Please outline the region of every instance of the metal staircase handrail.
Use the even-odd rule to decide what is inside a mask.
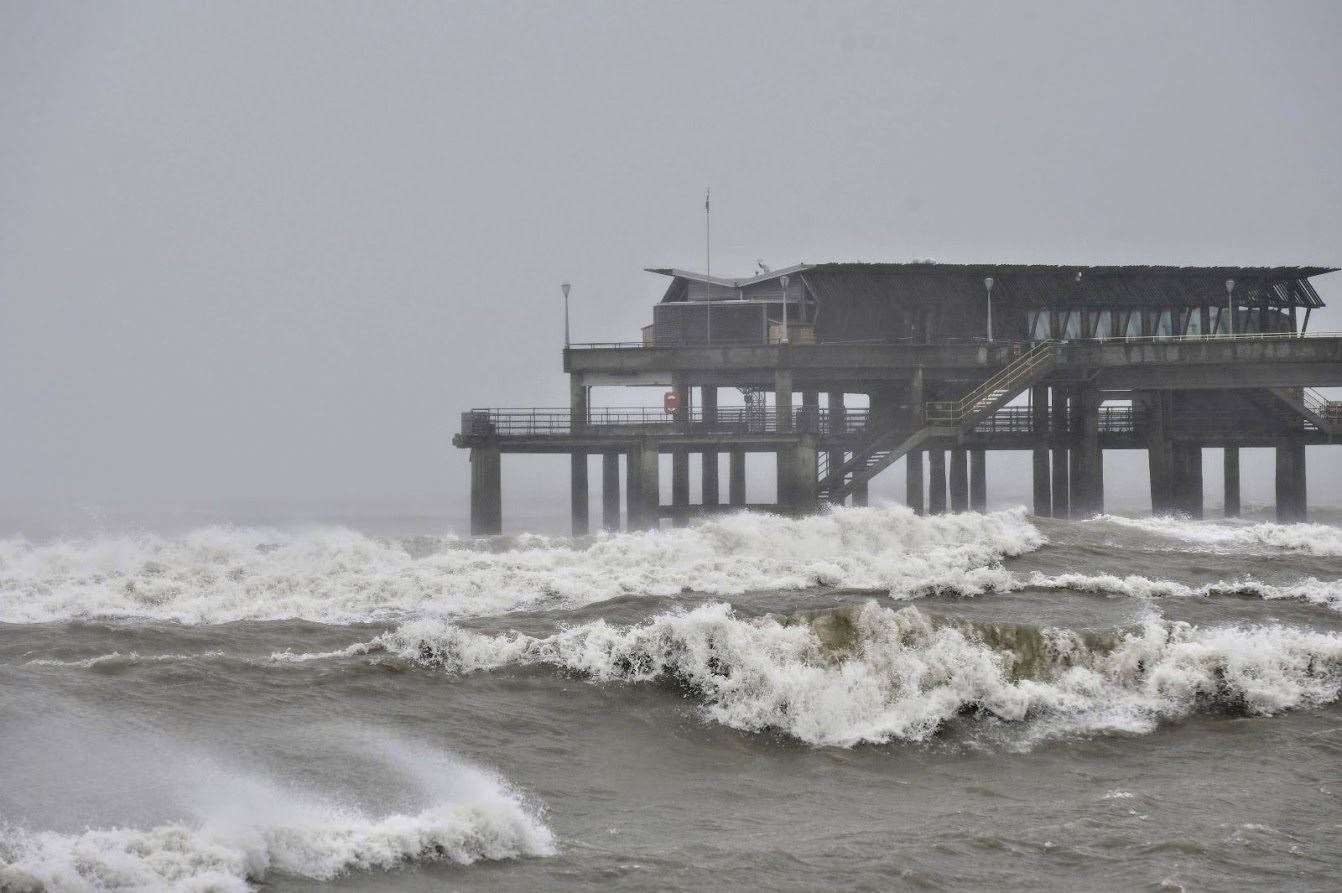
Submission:
[[[929,412],[929,416],[935,415],[937,419],[959,422],[969,417],[986,399],[990,399],[994,394],[1010,389],[1035,373],[1039,367],[1055,358],[1057,342],[1050,340],[1041,343],[1005,367],[985,382],[974,389],[957,401],[932,401],[927,404],[930,411],[935,407],[935,412]]]

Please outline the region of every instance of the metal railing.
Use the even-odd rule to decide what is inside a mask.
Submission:
[[[1001,408],[978,423],[972,430],[979,434],[1070,434],[1072,430],[1069,419],[1061,426],[1053,426],[1051,418],[1046,418],[1042,430],[1036,430],[1033,408],[1026,406],[1011,406]],[[1101,433],[1122,434],[1134,433],[1145,423],[1145,410],[1128,405],[1118,406],[1100,406],[1098,413],[1098,428]]]
[[[1056,342],[1044,341],[1009,364],[982,384],[957,401],[931,401],[926,404],[927,422],[934,425],[960,425],[998,397],[1018,387],[1054,361],[1056,353]]]
[[[477,408],[462,414],[461,434],[466,437],[499,438],[527,438],[581,434],[597,436],[632,436],[655,433],[712,435],[792,432],[850,436],[865,431],[870,421],[869,409],[848,408],[837,418],[827,409],[812,407],[794,407],[790,415],[791,425],[779,427],[776,407],[768,406],[760,408],[720,408],[707,419],[701,407],[679,414],[671,414],[659,407],[611,407],[591,408],[575,427],[573,410],[565,408]]]
[[[1246,333],[1227,333],[1179,335],[1112,336],[1090,339],[1065,339],[1073,341],[1091,341],[1103,343],[1119,342],[1126,343],[1180,343],[1197,342],[1281,340],[1303,340],[1342,337],[1342,333],[1328,332],[1269,332],[1265,333],[1250,332]]]
[[[1313,388],[1305,387],[1302,391],[1302,402],[1309,411],[1324,420],[1329,426],[1342,425],[1342,401],[1331,400],[1321,392]]]

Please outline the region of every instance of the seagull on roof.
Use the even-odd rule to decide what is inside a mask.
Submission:
[[[761,259],[757,259],[757,272],[762,274],[771,272],[771,268]]]

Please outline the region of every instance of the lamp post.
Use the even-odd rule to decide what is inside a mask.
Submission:
[[[790,278],[786,275],[779,277],[783,295],[783,329],[781,343],[785,344],[789,342],[788,286]]]
[[[992,343],[993,339],[992,310],[992,302],[991,298],[994,281],[993,277],[987,276],[983,280],[987,296],[987,341]]]
[[[569,301],[569,295],[571,286],[569,282],[564,282],[561,286],[564,302],[564,340],[565,348],[570,347]]]
[[[1234,314],[1232,298],[1235,285],[1235,279],[1229,278],[1225,281],[1227,296],[1227,307],[1228,319],[1226,329],[1229,334],[1234,334]]]

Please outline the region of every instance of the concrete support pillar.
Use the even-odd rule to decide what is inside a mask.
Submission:
[[[607,451],[602,454],[602,518],[603,528],[608,531],[619,531],[621,522],[619,459],[619,452]]]
[[[1307,517],[1305,444],[1300,437],[1284,437],[1279,440],[1276,447],[1276,510],[1277,520],[1284,523],[1305,521]]]
[[[972,449],[970,453],[970,473],[969,502],[971,511],[980,512],[986,511],[986,452],[982,449]]]
[[[924,499],[924,451],[914,450],[907,453],[904,458],[906,475],[906,503],[917,515],[924,515],[926,510]]]
[[[1068,439],[1070,435],[1069,429],[1068,400],[1067,389],[1054,385],[1051,390],[1050,421],[1050,438],[1052,445],[1052,516],[1056,518],[1070,518],[1070,484]]]
[[[660,501],[658,452],[655,443],[643,442],[631,449],[627,460],[627,485],[628,526],[630,530],[656,528],[659,524]]]
[[[746,453],[743,449],[737,448],[731,450],[729,454],[729,504],[733,506],[746,506]]]
[[[684,375],[676,373],[672,377],[672,390],[677,398],[677,407],[672,417],[677,426],[681,430],[687,430],[688,422],[691,417],[691,389]]]
[[[1202,518],[1204,502],[1201,447],[1198,443],[1175,442],[1170,448],[1171,464],[1171,486],[1172,506],[1175,511],[1193,518]]]
[[[784,431],[791,430],[792,424],[792,404],[793,376],[791,370],[777,369],[775,373],[775,405],[777,430]]]
[[[950,451],[949,488],[950,507],[953,512],[960,513],[968,511],[969,505],[968,462],[968,451],[959,447]]]
[[[689,453],[687,448],[678,446],[672,448],[672,491],[673,523],[677,526],[684,526],[688,523],[689,513]]]
[[[840,436],[846,430],[846,409],[844,401],[845,397],[844,392],[830,390],[827,395],[829,432],[832,436]],[[841,449],[830,449],[828,456],[828,468],[832,472],[840,467],[846,459],[846,452]]]
[[[1049,417],[1048,412],[1048,386],[1036,386],[1031,389],[1032,430],[1037,444],[1032,452],[1033,511],[1037,517],[1049,517],[1052,512],[1052,494],[1047,434]]]
[[[570,453],[571,465],[571,520],[573,536],[583,536],[589,534],[589,488],[587,454],[580,451]]]
[[[854,486],[852,494],[851,504],[855,506],[867,506],[869,503],[869,489],[867,481],[864,481]]]
[[[811,434],[799,438],[794,445],[780,448],[777,452],[778,474],[778,504],[781,510],[797,515],[815,512],[817,505],[817,438]]]
[[[1071,506],[1073,516],[1086,517],[1104,512],[1102,453],[1099,438],[1099,410],[1102,396],[1095,388],[1083,388],[1076,396],[1076,405],[1073,417],[1077,422],[1079,429],[1076,446],[1072,458],[1072,479]]]
[[[571,429],[576,432],[584,429],[589,419],[589,390],[580,374],[570,374],[570,397]]]
[[[929,475],[927,507],[928,514],[942,514],[946,512],[947,504],[947,486],[945,453],[940,447],[927,451],[928,459]]]
[[[1173,455],[1171,445],[1167,435],[1168,405],[1167,392],[1152,391],[1145,395],[1143,401],[1146,420],[1151,502],[1153,514],[1164,514],[1174,511],[1173,480]]]
[[[1224,489],[1223,503],[1225,517],[1239,517],[1241,510],[1240,485],[1240,459],[1239,448],[1227,446],[1224,450],[1223,465]]]
[[[497,535],[501,533],[501,453],[497,446],[472,447],[470,451],[471,476],[470,530],[473,536]]]
[[[805,412],[802,426],[802,430],[814,433],[821,433],[818,425],[819,413],[819,396],[817,390],[802,390],[802,408]]]
[[[720,499],[718,449],[708,449],[701,452],[701,500],[704,506],[712,508],[720,505]],[[718,394],[716,386],[702,386],[701,391],[701,402],[704,425],[709,428],[715,427],[717,422]]]

